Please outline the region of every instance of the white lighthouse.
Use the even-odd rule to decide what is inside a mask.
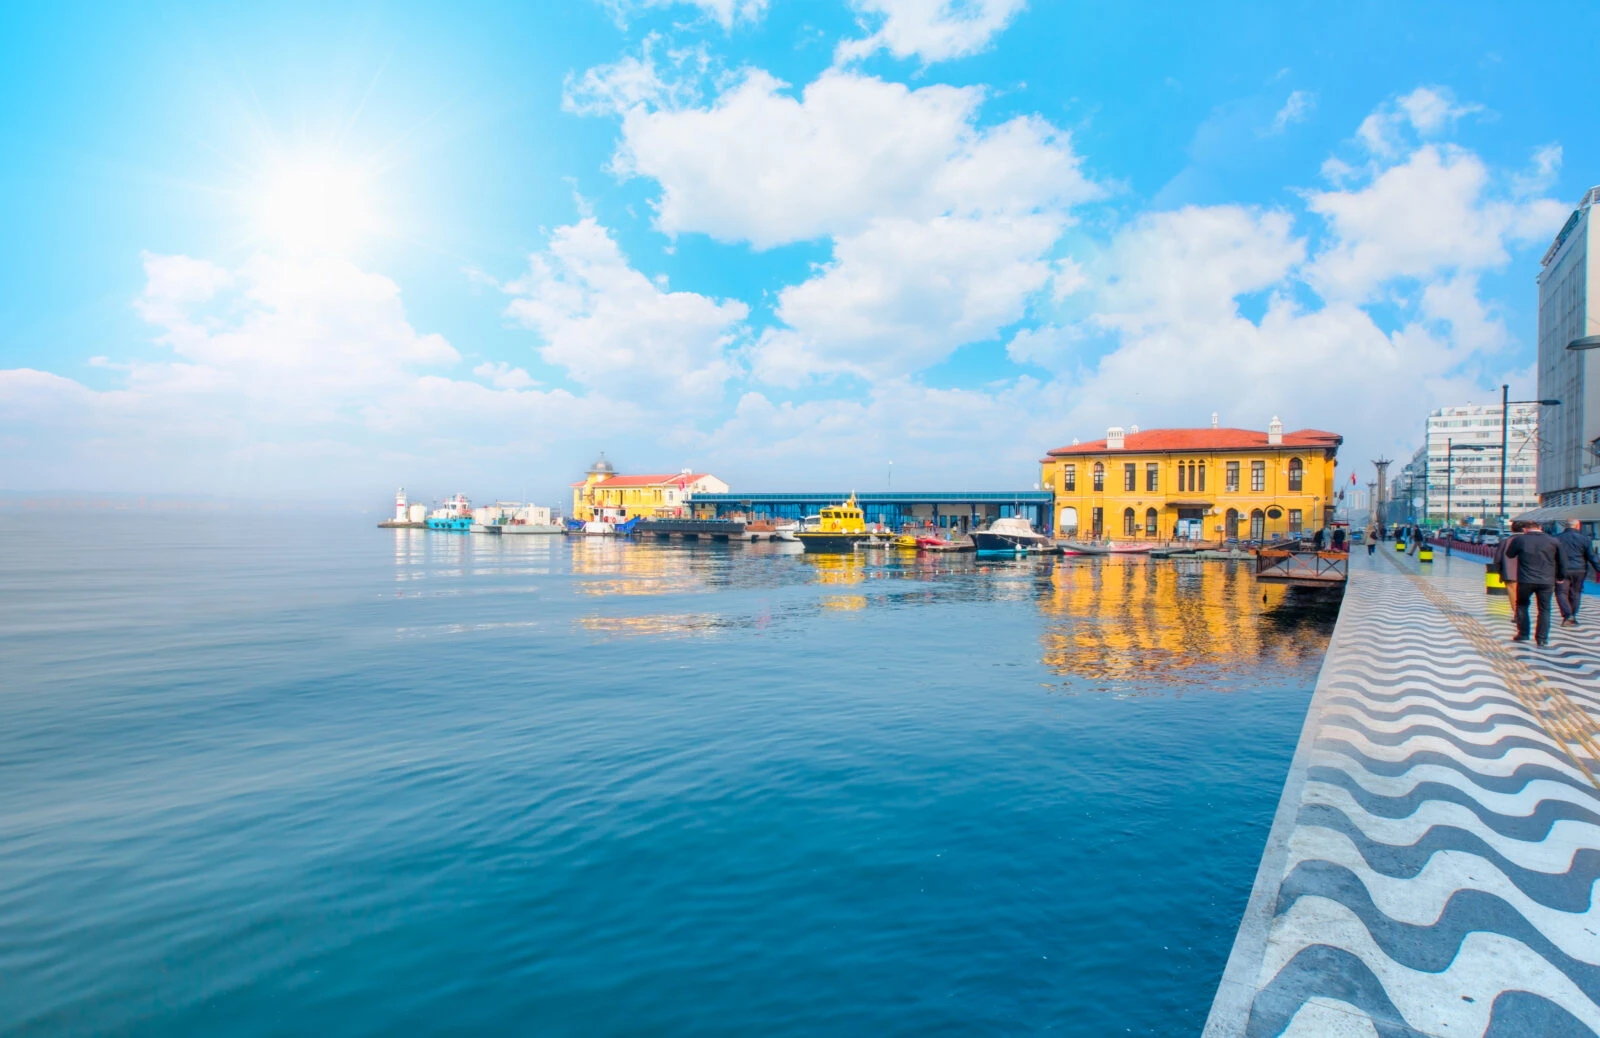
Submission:
[[[403,487],[397,491],[395,498],[395,510],[394,521],[398,523],[404,523],[408,521],[407,495]]]

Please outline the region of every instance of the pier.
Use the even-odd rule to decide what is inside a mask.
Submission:
[[[965,533],[1000,517],[1017,516],[1030,520],[1036,530],[1049,534],[1052,530],[1051,516],[1054,493],[1050,490],[1017,491],[921,492],[861,492],[854,495],[867,521],[898,529],[906,523],[929,524],[935,528],[952,529]],[[723,518],[737,515],[764,516],[779,520],[794,520],[817,513],[820,508],[842,502],[852,495],[849,490],[834,492],[694,493],[687,499],[696,517]]]
[[[1582,628],[1554,626],[1548,649],[1513,643],[1508,601],[1484,594],[1482,564],[1439,557],[1430,564],[1383,551],[1351,555],[1346,593],[1248,903],[1204,1032],[1207,1038],[1290,1035],[1465,1036],[1600,1035],[1600,907],[1593,899],[1600,863],[1600,606],[1590,595]]]

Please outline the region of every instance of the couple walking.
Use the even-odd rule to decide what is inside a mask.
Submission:
[[[1547,645],[1551,625],[1550,604],[1554,596],[1561,613],[1563,626],[1576,626],[1583,585],[1589,568],[1600,574],[1600,561],[1590,541],[1581,531],[1579,521],[1572,519],[1558,537],[1552,537],[1534,524],[1513,521],[1511,536],[1499,546],[1493,564],[1505,583],[1513,603],[1516,628],[1515,642],[1526,642],[1531,634],[1530,602],[1537,602],[1537,625],[1533,632],[1536,645]]]

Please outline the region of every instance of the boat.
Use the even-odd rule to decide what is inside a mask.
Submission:
[[[473,522],[470,527],[471,532],[475,533],[494,534],[498,535],[501,531],[500,525],[496,523],[487,523]]]
[[[800,523],[793,521],[775,524],[774,533],[775,539],[792,542],[798,539],[796,535],[800,527]]]
[[[1125,554],[1148,554],[1156,547],[1155,544],[1126,542],[1102,541],[1069,541],[1060,542],[1060,547],[1064,554],[1098,555]]]
[[[559,535],[566,532],[564,526],[556,522],[545,523],[512,521],[514,522],[501,525],[499,531],[502,535],[521,534],[536,534]]]
[[[906,550],[915,551],[919,549],[921,539],[913,535],[903,534],[895,537],[893,541],[893,547],[899,550]]]
[[[728,519],[703,519],[663,517],[639,519],[633,530],[639,535],[653,535],[659,537],[669,537],[675,535],[683,537],[727,539],[731,537],[742,538],[748,528],[743,521]]]
[[[474,523],[470,516],[433,515],[428,517],[426,521],[426,528],[432,530],[462,532],[470,531]]]
[[[994,520],[987,528],[975,531],[971,534],[975,549],[980,554],[1015,554],[1036,553],[1054,548],[1050,538],[1037,532],[1027,520],[1020,517],[1003,517]]]
[[[796,533],[806,553],[823,554],[844,554],[853,552],[857,546],[877,539],[880,535],[868,529],[861,510],[853,494],[845,503],[821,508],[814,528],[808,526]]]

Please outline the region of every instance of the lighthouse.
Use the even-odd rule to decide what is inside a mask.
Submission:
[[[395,510],[394,521],[398,523],[404,523],[408,521],[407,495],[403,487],[397,491],[395,498]]]

